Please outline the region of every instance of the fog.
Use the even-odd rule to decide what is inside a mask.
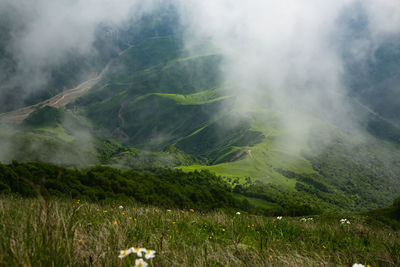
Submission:
[[[363,132],[362,125],[366,114],[349,102],[347,85],[344,81],[345,61],[344,54],[361,62],[374,56],[374,52],[386,38],[400,33],[400,3],[395,0],[376,1],[335,0],[321,1],[317,0],[305,1],[285,0],[280,2],[256,0],[250,1],[206,0],[204,1],[182,1],[180,6],[183,20],[188,28],[186,40],[189,44],[198,38],[208,38],[220,48],[224,56],[224,63],[221,69],[224,80],[231,93],[238,96],[237,107],[239,114],[244,114],[260,107],[281,110],[283,115],[282,122],[288,135],[284,142],[294,138],[302,142],[306,142],[310,131],[315,131],[318,126],[310,120],[316,117],[323,121],[328,121],[340,126]],[[364,33],[360,38],[354,24],[360,23],[361,18],[366,18],[361,28]]]
[[[94,43],[99,25],[106,25],[111,29],[116,29],[129,19],[138,16],[149,9],[152,1],[113,0],[59,0],[55,1],[45,0],[32,1],[18,0],[0,0],[0,17],[5,27],[9,29],[5,47],[6,52],[16,61],[15,71],[12,77],[0,85],[0,93],[15,87],[21,91],[20,99],[26,97],[29,93],[43,89],[48,83],[52,68],[64,62],[72,55],[80,55],[84,57],[92,56],[95,52]],[[7,66],[0,66],[1,73],[6,73]],[[86,78],[91,73],[82,73],[82,79]]]
[[[316,117],[323,121],[329,121],[341,126],[354,128],[360,130],[365,114],[355,109],[348,99],[348,89],[344,79],[345,64],[342,49],[347,48],[347,55],[360,60],[373,57],[375,50],[386,38],[400,33],[400,3],[396,0],[367,0],[363,1],[349,0],[309,0],[305,1],[293,0],[272,1],[262,0],[243,1],[223,0],[173,0],[179,12],[182,25],[185,29],[185,42],[188,48],[198,39],[208,39],[218,47],[224,59],[221,68],[221,76],[229,94],[236,95],[238,100],[236,111],[239,115],[251,112],[256,108],[275,109],[283,112],[282,123],[290,139],[295,134],[300,143],[306,141],[309,133],[317,127],[309,118]],[[117,29],[130,19],[139,17],[166,1],[130,0],[39,0],[35,1],[15,0],[0,0],[0,15],[7,17],[12,23],[11,40],[6,49],[17,61],[16,75],[6,84],[1,84],[0,89],[18,84],[25,93],[41,89],[48,81],[49,69],[65,59],[72,52],[84,55],[92,54],[96,28],[103,23]],[[361,16],[366,18],[363,37],[354,37],[347,27]],[[347,37],[353,38],[347,45]],[[0,97],[4,97],[0,90]]]

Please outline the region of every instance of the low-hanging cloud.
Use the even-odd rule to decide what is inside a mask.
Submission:
[[[118,0],[41,0],[35,1],[13,0],[0,0],[0,15],[9,35],[5,49],[12,57],[16,63],[15,70],[0,87],[0,97],[4,97],[4,91],[22,87],[20,98],[24,98],[28,93],[42,89],[48,84],[51,71],[54,67],[64,62],[73,54],[88,57],[94,54],[94,42],[96,38],[96,31],[101,24],[107,25],[112,29],[116,29],[129,19],[134,18],[149,10],[156,1]]]
[[[180,1],[181,12],[187,27],[187,42],[197,38],[210,38],[221,50],[225,60],[221,70],[225,82],[231,93],[238,96],[237,109],[243,112],[250,112],[256,107],[280,109],[285,115],[283,121],[286,131],[297,136],[304,134],[300,139],[306,140],[309,131],[317,127],[308,119],[316,114],[320,119],[330,121],[343,126],[358,128],[360,122],[364,119],[349,102],[347,85],[344,81],[345,64],[342,51],[354,45],[353,52],[347,55],[364,59],[374,56],[374,51],[387,36],[400,33],[400,3],[396,0],[372,0],[362,1],[354,0],[302,1],[294,0],[272,1],[259,0],[247,1],[216,0],[193,1]],[[363,14],[367,18],[365,27],[368,34],[357,43],[343,40],[344,32],[351,22],[349,16]],[[345,24],[341,20],[348,20]]]
[[[302,0],[284,0],[280,1],[264,0],[239,1],[233,0],[58,0],[54,1],[48,0],[27,1],[21,0],[0,0],[0,15],[7,15],[12,22],[11,41],[7,48],[17,61],[17,69],[16,76],[7,82],[19,85],[26,91],[41,89],[48,82],[49,69],[65,59],[71,51],[85,55],[93,52],[93,45],[97,26],[104,23],[117,28],[128,20],[141,15],[164,3],[175,3],[180,15],[182,26],[186,28],[185,39],[188,46],[199,39],[210,39],[219,49],[224,59],[220,69],[222,77],[229,94],[238,95],[237,108],[238,113],[249,113],[256,107],[281,110],[284,115],[283,122],[287,132],[296,134],[301,140],[306,140],[309,131],[316,126],[308,119],[316,114],[321,119],[326,119],[345,126],[357,126],[359,121],[363,119],[348,101],[348,88],[344,81],[345,63],[343,57],[343,48],[348,49],[348,55],[360,61],[366,58],[373,58],[374,52],[386,38],[400,33],[400,5],[398,0]],[[354,39],[347,44],[345,31],[348,26],[343,20],[352,20],[348,17],[361,15],[366,16],[365,35]]]

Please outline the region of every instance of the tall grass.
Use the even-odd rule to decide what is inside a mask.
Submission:
[[[103,205],[78,201],[24,199],[13,197],[5,197],[0,200],[0,262],[2,266],[129,266],[134,265],[135,256],[131,255],[123,259],[118,259],[119,251],[133,246],[150,248],[157,251],[156,257],[150,262],[153,266],[350,266],[355,262],[377,266],[398,266],[400,262],[400,233],[380,225],[369,225],[363,216],[346,216],[352,224],[340,225],[340,215],[325,215],[314,217],[313,221],[302,222],[299,218],[285,218],[281,219],[243,214],[238,215],[215,211],[205,214],[195,211],[167,210],[136,205],[126,206],[122,203]],[[125,206],[120,210],[119,205]]]

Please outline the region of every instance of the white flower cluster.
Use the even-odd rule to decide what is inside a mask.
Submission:
[[[121,250],[120,253],[120,255],[118,257],[121,259],[129,255],[130,254],[135,253],[138,257],[142,258],[144,256],[145,259],[151,259],[155,257],[155,255],[156,251],[147,249],[145,248],[138,248],[132,247],[130,248],[125,250]],[[137,259],[135,262],[135,266],[140,267],[146,267],[148,264],[142,259]]]
[[[277,220],[281,220],[282,218],[282,216],[278,216],[277,219]]]
[[[241,213],[240,212],[236,212],[236,215],[240,215]]]
[[[301,219],[300,220],[300,221],[305,222],[309,221],[313,221],[313,218],[303,218]]]
[[[352,267],[365,267],[365,265],[356,263],[355,264],[354,263]]]
[[[342,224],[350,224],[350,221],[347,219],[341,219],[340,222]]]

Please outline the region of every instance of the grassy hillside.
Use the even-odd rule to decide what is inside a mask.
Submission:
[[[173,11],[168,9],[169,15],[161,16],[159,20],[151,16],[127,27],[118,45],[125,50],[112,63],[100,82],[85,95],[69,105],[63,110],[44,108],[32,113],[21,126],[1,132],[1,146],[6,151],[0,154],[0,160],[43,161],[72,166],[88,166],[99,163],[119,168],[133,168],[137,170],[166,167],[171,168],[177,167],[185,171],[208,170],[224,177],[234,191],[254,203],[283,207],[307,205],[304,209],[319,207],[323,209],[355,211],[372,209],[388,205],[393,198],[400,193],[400,181],[397,176],[400,171],[400,151],[398,145],[323,121],[313,114],[304,121],[311,126],[312,132],[304,133],[295,129],[287,133],[284,118],[297,116],[279,111],[264,103],[260,106],[255,105],[246,114],[240,109],[242,101],[222,82],[220,68],[223,59],[216,45],[206,41],[193,42],[192,47],[183,44],[182,32],[169,25],[164,27],[162,21],[175,18]],[[369,112],[371,119],[366,127],[385,140],[394,141],[399,131],[394,125]],[[354,100],[359,109],[368,113],[362,104]],[[385,126],[381,127],[370,126],[371,121]]]
[[[201,213],[194,209],[184,210],[175,209],[171,210],[125,202],[114,202],[107,204],[91,203],[77,199],[68,201],[23,199],[11,197],[2,197],[0,204],[0,262],[5,266],[25,265],[32,266],[132,266],[138,257],[134,253],[122,259],[118,258],[120,251],[133,247],[147,248],[156,251],[155,258],[146,261],[155,266],[227,266],[334,266],[351,266],[355,263],[373,266],[396,266],[400,264],[400,234],[382,224],[370,224],[368,217],[356,215],[326,215],[309,217],[312,219],[297,217],[293,218],[285,217],[281,219],[245,214],[225,213],[217,211],[206,213]],[[340,219],[347,219],[350,223],[341,224]]]
[[[4,162],[8,162],[12,160],[29,161],[39,161],[50,162],[58,164],[81,166],[93,164],[97,162],[97,154],[94,147],[94,140],[90,133],[90,124],[86,119],[71,112],[46,106],[36,110],[24,121],[19,125],[2,124],[0,146],[4,149],[0,155],[0,160]]]
[[[180,168],[186,171],[201,169],[209,170],[219,175],[232,179],[238,178],[239,184],[245,184],[248,177],[263,183],[262,195],[273,192],[268,201],[282,204],[282,194],[292,194],[296,200],[306,198],[308,203],[317,203],[325,208],[347,210],[364,210],[386,206],[400,191],[400,182],[396,175],[400,170],[400,163],[396,161],[400,151],[397,146],[366,135],[362,135],[354,130],[339,127],[310,115],[308,122],[315,129],[323,129],[308,134],[308,141],[285,130],[283,118],[291,115],[263,107],[254,106],[252,111],[244,114],[238,110],[241,100],[227,93],[225,85],[221,83],[219,69],[221,58],[216,47],[208,42],[198,42],[195,55],[191,49],[182,45],[179,35],[145,38],[133,46],[114,63],[99,85],[88,94],[71,105],[87,116],[93,122],[95,131],[126,145],[162,154],[166,147],[173,147],[187,156]],[[135,157],[131,157],[129,166],[134,166]],[[166,163],[168,167],[179,165]],[[159,156],[161,165],[165,162]],[[124,164],[120,162],[113,166]]]

